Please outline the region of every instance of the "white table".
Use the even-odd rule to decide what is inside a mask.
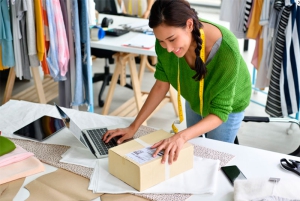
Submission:
[[[283,154],[248,147],[201,138],[196,138],[190,141],[190,142],[195,144],[231,154],[235,156],[227,165],[237,165],[246,176],[248,178],[255,178],[262,177],[266,178],[273,177],[297,180],[300,182],[300,177],[293,173],[283,170],[279,164],[279,160],[283,158],[299,160],[299,157],[295,157]],[[4,136],[15,137],[12,132],[43,115],[47,115],[59,118],[59,115],[54,106],[27,102],[23,101],[16,101],[12,100],[0,107],[0,129]],[[108,126],[118,124],[129,125],[133,119],[126,117],[119,117],[105,116],[92,113],[79,111],[70,109],[66,109],[66,111],[71,118],[76,122],[81,129],[93,127]],[[233,188],[227,179],[220,170],[218,173],[218,178],[217,191],[212,195],[194,195],[189,198],[188,201],[233,201]],[[80,142],[71,134],[69,130],[65,129],[45,141],[45,143],[48,143],[72,146],[82,146]],[[46,171],[40,174],[27,177],[24,184],[25,185],[39,176],[56,170],[56,168],[45,164],[46,168]],[[29,195],[26,189],[21,189],[15,199],[15,201],[25,200]]]
[[[147,64],[147,56],[156,56],[155,48],[147,49],[131,47],[124,46],[123,44],[135,37],[144,33],[130,32],[118,37],[106,36],[102,39],[98,41],[91,41],[91,47],[96,48],[109,50],[116,51],[121,53],[116,54],[115,61],[116,59],[116,67],[111,80],[109,89],[102,112],[103,115],[108,115],[110,106],[113,96],[114,90],[117,84],[118,79],[120,78],[121,85],[125,86],[125,75],[126,63],[129,63],[130,72],[131,76],[132,84],[134,92],[134,97],[130,99],[114,111],[110,113],[110,115],[117,116],[122,116],[133,117],[137,115],[141,108],[149,93],[141,91],[140,87],[144,71]],[[136,18],[111,15],[103,14],[99,14],[99,22],[101,22],[104,17],[111,18],[113,19],[113,24],[108,27],[111,28],[123,28],[118,25],[133,23],[148,23],[147,19]],[[167,103],[172,102],[175,112],[178,117],[178,111],[177,107],[176,96],[173,88],[170,86],[169,95],[168,97],[167,95],[155,111],[159,110],[162,107]],[[141,55],[140,69],[138,74],[136,67],[134,58],[137,55]],[[151,117],[150,115],[148,119]],[[155,37],[154,35],[151,36]]]

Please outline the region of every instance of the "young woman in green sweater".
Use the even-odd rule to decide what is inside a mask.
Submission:
[[[227,28],[202,19],[198,19],[197,13],[186,0],[156,0],[151,9],[149,21],[149,26],[153,29],[156,39],[156,52],[158,60],[155,75],[156,81],[150,92],[148,97],[137,117],[129,127],[122,129],[110,130],[104,135],[103,140],[107,143],[112,137],[121,136],[118,143],[122,143],[124,140],[132,137],[141,125],[159,104],[169,90],[170,84],[176,89],[186,101],[186,116],[187,128],[177,133],[171,137],[155,144],[151,147],[156,149],[153,155],[154,157],[159,151],[164,150],[164,155],[161,162],[165,164],[167,157],[170,164],[177,159],[180,151],[185,142],[193,138],[206,134],[207,138],[233,143],[236,136],[242,120],[244,116],[244,110],[249,105],[251,93],[251,84],[249,72],[247,66],[240,53],[237,39]]]

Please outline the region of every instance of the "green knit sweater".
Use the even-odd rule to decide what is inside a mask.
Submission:
[[[206,65],[207,69],[207,73],[204,80],[203,113],[204,117],[210,114],[216,114],[223,122],[227,121],[229,114],[243,111],[249,104],[251,93],[251,86],[250,75],[247,66],[240,53],[238,42],[236,38],[227,28],[207,21],[204,21],[218,27],[222,34],[222,41],[218,50],[210,62]],[[158,59],[156,66],[155,79],[168,82],[177,90],[178,57],[173,53],[169,53],[166,49],[162,48],[157,40],[155,48]],[[181,95],[188,101],[193,111],[200,114],[199,82],[191,78],[195,75],[195,71],[191,69],[183,57],[179,59]]]

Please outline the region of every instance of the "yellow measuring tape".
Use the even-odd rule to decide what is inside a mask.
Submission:
[[[142,9],[141,0],[138,0],[138,17],[142,17]],[[129,0],[128,5],[128,12],[131,16],[133,14],[132,11],[132,0]]]
[[[178,132],[178,128],[174,125],[177,124],[179,124],[184,120],[182,106],[181,100],[180,95],[181,97],[180,86],[180,81],[179,62],[179,57],[178,60],[178,72],[177,81],[178,87],[177,91],[178,91],[177,97],[179,116],[179,120],[174,121],[174,122],[172,125],[172,131],[170,131],[176,133]],[[199,90],[200,108],[200,114],[202,117],[203,107],[203,102],[204,84],[204,79],[202,78],[199,82]],[[200,53],[200,57],[205,64],[205,37],[203,29],[200,29],[200,31],[202,42],[202,47]]]

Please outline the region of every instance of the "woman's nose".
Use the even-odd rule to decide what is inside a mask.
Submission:
[[[167,45],[167,50],[169,53],[173,51],[174,49],[171,45]]]

